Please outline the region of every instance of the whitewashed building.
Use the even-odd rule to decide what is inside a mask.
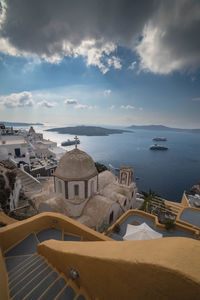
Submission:
[[[75,149],[68,152],[61,158],[54,174],[54,191],[57,196],[57,198],[51,194],[52,198],[44,202],[49,203],[49,204],[53,210],[63,213],[90,227],[97,229],[103,222],[109,225],[116,221],[125,211],[134,207],[134,203],[136,200],[137,187],[133,180],[133,168],[127,167],[120,168],[119,178],[114,175],[111,171],[105,171],[99,174],[98,173],[93,160],[87,153],[78,149],[76,144]]]
[[[1,135],[0,138],[0,160],[2,160],[11,159],[17,163],[23,162],[28,164],[30,163],[28,150],[27,147],[27,143],[24,138],[23,136],[15,135]]]
[[[94,163],[91,157],[86,153],[76,148],[73,150],[68,152],[61,158],[54,174],[54,184],[56,193],[62,195],[69,207],[71,211],[73,216],[79,215],[85,205],[87,201],[91,196],[97,192],[98,188],[98,173]]]

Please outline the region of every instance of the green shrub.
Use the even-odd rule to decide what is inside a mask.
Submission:
[[[5,209],[9,202],[10,191],[7,187],[6,189],[0,190],[0,204],[3,210]]]
[[[4,189],[5,187],[5,180],[4,176],[0,174],[0,189]]]
[[[171,219],[172,218],[168,218],[162,221],[162,223],[166,226],[164,227],[168,230],[170,230],[175,228],[175,220]]]
[[[106,170],[108,170],[106,166],[100,163],[96,162],[95,161],[95,165],[97,169],[98,173],[100,173]]]

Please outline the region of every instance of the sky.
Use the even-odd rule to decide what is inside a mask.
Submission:
[[[0,0],[0,121],[27,122],[41,122],[46,124],[73,125],[111,125],[120,126],[156,124],[182,128],[200,128],[200,0],[192,0],[147,1],[135,0],[61,0],[57,1],[53,0]]]

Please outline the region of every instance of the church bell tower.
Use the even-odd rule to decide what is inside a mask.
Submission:
[[[121,167],[120,169],[119,176],[119,183],[123,185],[129,186],[133,180],[133,168],[124,166],[125,167]]]

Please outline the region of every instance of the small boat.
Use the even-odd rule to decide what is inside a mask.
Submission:
[[[167,141],[167,138],[163,137],[155,137],[153,138],[152,139],[152,140],[157,141]]]
[[[151,148],[148,149],[153,150],[168,150],[168,147],[167,147],[160,145],[156,144],[149,147]]]
[[[78,144],[80,144],[80,140],[79,139],[75,140],[77,141],[73,140],[68,139],[68,140],[61,143],[61,146],[68,146]]]

